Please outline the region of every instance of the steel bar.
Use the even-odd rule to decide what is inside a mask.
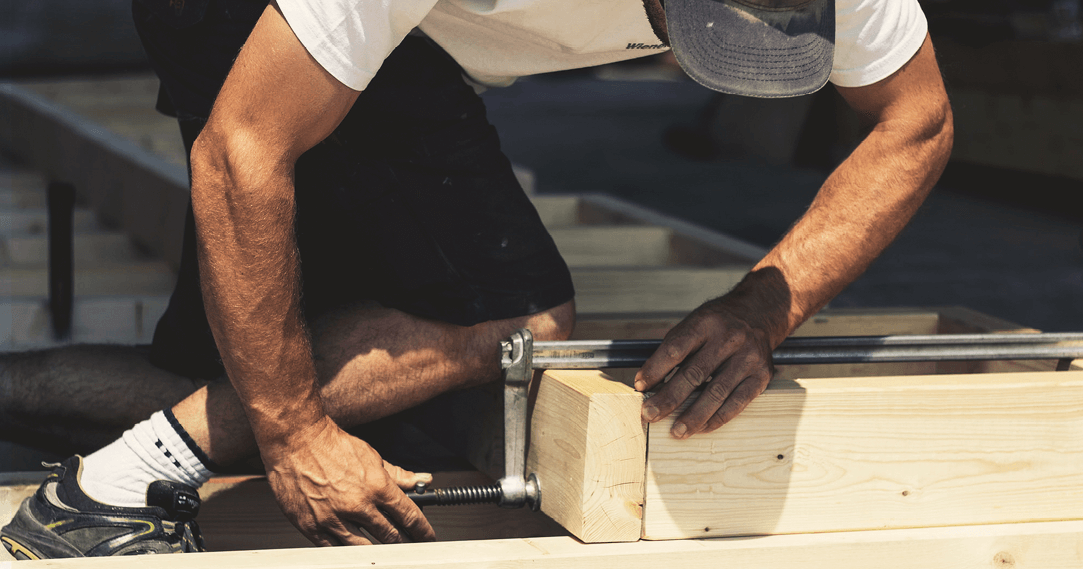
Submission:
[[[1011,333],[1005,334],[917,335],[837,337],[807,337],[786,339],[773,353],[773,362],[778,365],[934,361],[1068,359],[1083,358],[1083,333]],[[533,369],[597,369],[641,366],[660,345],[661,340],[606,340],[594,341],[534,342]],[[505,368],[511,363],[511,352],[505,349],[502,358]]]

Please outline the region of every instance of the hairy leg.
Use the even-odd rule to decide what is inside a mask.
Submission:
[[[170,373],[149,364],[147,347],[111,345],[77,345],[30,352],[0,354],[0,431],[5,439],[42,448],[62,454],[78,453],[87,454],[113,441],[125,430],[158,410],[172,406],[206,384]]]
[[[462,327],[413,317],[396,310],[370,305],[356,306],[334,312],[312,324],[313,347],[326,411],[341,427],[350,428],[414,406],[447,391],[474,386],[500,378],[498,342],[519,328],[528,327],[539,340],[564,339],[570,335],[574,320],[574,305],[569,303],[532,316],[483,323],[470,327]],[[257,449],[239,400],[229,384],[223,381],[200,389],[172,409],[176,417],[194,439],[216,463],[226,465],[253,455]]]

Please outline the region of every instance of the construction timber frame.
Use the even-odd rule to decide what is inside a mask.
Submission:
[[[755,569],[786,567],[848,569],[933,567],[1078,569],[1083,566],[1083,370],[1052,371],[1056,362],[919,362],[900,364],[847,364],[781,367],[768,390],[737,419],[717,432],[677,442],[668,437],[668,422],[647,427],[638,419],[642,396],[627,386],[632,371],[555,371],[536,375],[528,464],[543,480],[542,514],[483,505],[425,509],[442,542],[313,550],[281,514],[263,477],[217,477],[200,489],[205,503],[199,519],[211,553],[154,557],[154,567],[278,567],[341,568],[518,567],[654,569],[681,565]],[[540,197],[534,202],[573,270],[580,313],[575,339],[659,338],[692,307],[739,279],[764,251],[605,196]],[[72,181],[100,216],[125,227],[145,246],[174,264],[179,248],[172,236],[182,220],[186,188],[183,173],[16,88],[0,89],[0,116],[18,125],[0,142],[51,177]],[[502,393],[497,387],[445,395],[413,416],[433,438],[469,460],[479,471],[436,474],[435,486],[479,485],[503,474]],[[796,332],[805,336],[1033,332],[1007,322],[961,308],[823,311]],[[37,488],[45,473],[0,473],[0,524]],[[143,568],[147,558],[30,561],[28,566]]]

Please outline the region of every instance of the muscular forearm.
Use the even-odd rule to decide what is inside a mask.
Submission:
[[[326,418],[318,392],[310,345],[299,308],[300,294],[299,264],[293,231],[294,197],[289,162],[261,156],[259,163],[243,146],[233,143],[209,126],[192,152],[192,201],[196,220],[200,272],[206,312],[227,372],[244,406],[259,447],[264,454],[289,445],[289,438]]]
[[[767,302],[761,307],[768,311],[772,345],[776,346],[797,327],[861,274],[903,228],[923,201],[942,171],[950,153],[952,135],[950,110],[946,108],[926,125],[901,121],[881,123],[827,180],[809,210],[754,269],[752,275],[732,294],[752,296],[751,287],[765,287],[770,290],[754,293]]]

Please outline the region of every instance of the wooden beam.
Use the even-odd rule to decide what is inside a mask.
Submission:
[[[653,269],[572,269],[572,277],[576,292],[576,301],[579,314],[627,312],[638,313],[646,311],[664,312],[675,311],[690,311],[709,299],[722,295],[739,282],[748,271],[747,267],[699,268],[668,267]]]
[[[128,236],[120,232],[78,233],[73,238],[74,256],[75,267],[125,264],[134,262],[147,257],[139,254]],[[6,238],[6,253],[8,263],[23,268],[48,266],[48,238],[43,235],[30,235],[28,236],[13,236]]]
[[[123,295],[144,295],[169,294],[175,285],[175,276],[166,263],[159,261],[142,261],[137,263],[108,267],[83,267],[75,269],[74,294],[80,296]],[[46,269],[4,268],[0,273],[0,296],[6,296],[24,298],[29,297],[34,298],[46,296],[48,289],[48,277]]]
[[[47,215],[44,209],[39,207],[24,209],[14,209],[0,208],[0,218],[6,231],[5,235],[44,235],[47,229]],[[93,212],[77,207],[73,213],[73,229],[78,232],[85,232],[100,229]]]
[[[164,294],[159,296],[116,296],[75,298],[73,308],[71,341],[77,343],[94,342],[99,343],[150,344],[156,324],[168,305],[169,296]],[[52,334],[47,301],[43,297],[8,300],[0,303],[0,314],[10,315],[10,326],[0,329],[0,350],[20,350],[47,347],[57,343]]]
[[[762,247],[672,216],[656,211],[610,195],[598,193],[580,194],[579,219],[583,224],[614,224],[655,225],[672,229],[676,235],[688,241],[678,244],[678,248],[689,246],[702,251],[686,250],[681,261],[697,265],[706,264],[738,264],[753,265],[766,255],[767,250]]]
[[[536,473],[542,482],[541,510],[579,538],[587,542],[636,541],[640,536],[642,523],[643,465],[646,459],[646,431],[639,417],[643,395],[615,381],[598,381],[600,373],[593,371],[553,370],[545,373],[539,385],[530,425],[530,445],[527,460],[527,471]]]
[[[1027,327],[964,307],[941,307],[941,321],[937,333],[965,334],[970,333],[1034,333],[1040,330]],[[1054,370],[1058,362],[1054,360],[1010,360],[1006,361],[942,362],[937,364],[937,373],[993,373]],[[1083,360],[1075,360],[1070,369],[1083,371]]]
[[[90,205],[104,220],[119,226],[173,267],[178,266],[184,222],[188,205],[188,186],[185,166],[178,164],[169,164],[156,155],[80,116],[24,89],[11,84],[0,85],[0,123],[9,127],[0,130],[0,144],[26,164],[47,174],[48,178],[66,181],[75,185],[82,201]]]
[[[503,476],[503,412],[502,387],[496,383],[469,390],[446,394],[416,413],[412,419],[425,432],[451,451],[463,457],[480,470],[495,478]],[[827,309],[811,319],[798,331],[799,335],[827,335],[928,334],[937,332],[941,312],[951,310],[942,308]],[[580,316],[572,339],[660,338],[687,313],[681,312],[638,314],[607,313]],[[861,377],[909,374],[932,374],[939,371],[937,364],[923,363],[869,364],[779,366],[777,378],[786,379],[821,377]],[[630,384],[636,369],[613,369],[607,371],[608,376],[622,383]],[[976,328],[989,323],[980,318],[958,312],[961,318],[973,318]]]
[[[647,446],[642,536],[650,540],[1078,519],[1083,515],[1083,372],[815,379],[775,382],[735,420],[720,430],[678,442],[668,435],[674,417],[649,427]],[[576,536],[588,542],[627,540],[624,526],[614,523],[614,513],[634,510],[615,506],[635,502],[628,495],[615,496],[612,488],[638,489],[637,469],[620,470],[618,476],[587,464],[584,457],[597,456],[608,465],[640,464],[638,393],[598,371],[548,372],[542,377],[532,422],[530,467],[539,473],[543,490],[542,508]],[[587,427],[596,416],[624,430],[596,433]],[[547,504],[549,495],[560,496],[555,504]],[[608,500],[608,507],[597,507],[597,500]]]
[[[584,544],[568,537],[346,547],[321,549],[252,551],[156,556],[152,565],[157,568],[245,569],[256,568],[303,567],[310,569],[361,569],[384,568],[407,569],[527,569],[657,569],[661,567],[723,567],[741,569],[770,569],[799,567],[803,569],[912,569],[916,567],[948,567],[962,569],[1077,569],[1083,565],[1083,521],[858,532],[742,538],[602,544]],[[145,557],[125,557],[42,561],[38,566],[62,568],[77,567],[120,569],[144,569],[148,563]]]
[[[645,226],[581,226],[550,229],[550,233],[566,263],[571,267],[589,267],[622,266],[659,267],[671,264],[670,249],[670,240],[672,233],[668,228]]]
[[[775,382],[740,415],[720,430],[678,441],[667,435],[673,418],[650,426],[643,536],[652,539],[771,534],[1076,519],[1083,517],[1083,372],[1033,373],[824,379]]]
[[[544,225],[548,228],[574,226],[579,224],[579,197],[575,195],[534,195],[531,199]]]

